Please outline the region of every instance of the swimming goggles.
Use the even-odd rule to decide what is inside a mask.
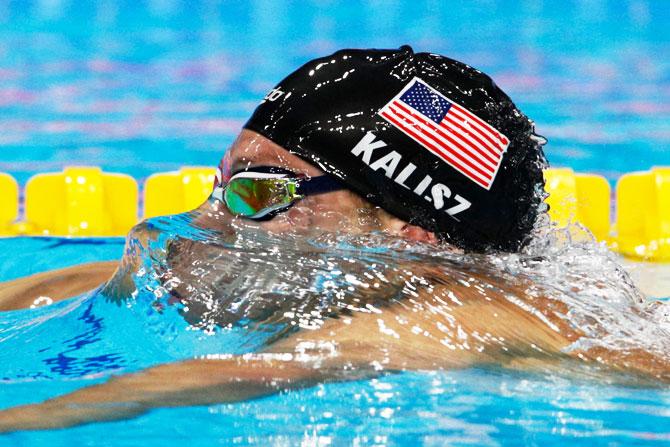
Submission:
[[[234,173],[226,184],[221,184],[215,188],[212,196],[225,204],[229,211],[234,215],[256,220],[268,220],[291,207],[295,202],[307,196],[320,194],[345,189],[342,183],[329,175],[310,177],[303,176],[282,168],[262,166],[252,168]]]

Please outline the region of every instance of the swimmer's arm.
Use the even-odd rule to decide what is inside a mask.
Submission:
[[[401,333],[400,339],[382,334],[377,330],[378,314],[359,315],[349,324],[337,324],[338,320],[330,320],[319,330],[302,334],[279,341],[271,347],[271,351],[251,357],[236,357],[219,360],[193,360],[157,366],[137,373],[116,377],[102,384],[92,386],[36,404],[17,407],[0,412],[0,432],[62,428],[102,421],[109,421],[138,417],[154,408],[203,405],[238,402],[269,395],[286,390],[305,388],[324,382],[360,379],[379,375],[380,371],[391,372],[409,369],[461,368],[476,364],[477,360],[463,352],[422,346],[421,338],[410,331]],[[294,355],[302,355],[312,359],[303,362],[296,359]],[[387,321],[387,329],[402,330],[399,326],[391,327],[391,321]],[[290,354],[291,360],[283,360]]]
[[[375,351],[379,354],[381,347],[372,350],[370,337],[355,337],[340,344],[335,355],[329,354],[328,323],[322,329],[305,338],[291,337],[276,342],[264,353],[213,360],[197,359],[160,365],[135,373],[115,377],[104,383],[88,387],[39,403],[11,408],[0,412],[0,433],[25,430],[36,430],[62,428],[96,422],[127,419],[139,416],[154,408],[207,405],[222,403],[232,403],[266,396],[287,390],[306,388],[325,382],[363,379],[381,374],[368,362]],[[384,365],[386,371],[391,372],[396,365]],[[299,360],[295,356],[305,356],[305,361]],[[359,328],[358,324],[349,326]]]
[[[36,274],[8,282],[0,283],[0,311],[14,310],[30,307],[39,297],[46,297],[55,302],[76,296],[107,283],[101,293],[113,301],[119,301],[129,296],[136,289],[131,276],[139,266],[139,257],[131,255],[133,251],[132,246],[147,245],[148,241],[156,235],[157,231],[148,227],[145,221],[133,227],[127,238],[124,258],[120,261],[95,262]]]
[[[111,278],[118,265],[118,261],[110,261],[85,264],[39,273],[15,280],[0,283],[0,311],[14,310],[30,307],[39,297],[45,297],[54,302],[72,297],[93,289]]]
[[[223,360],[193,360],[157,366],[137,373],[116,377],[105,383],[85,388],[38,404],[16,407],[0,412],[0,433],[13,431],[63,428],[95,422],[125,419],[141,415],[153,408],[187,406],[237,402],[269,395],[285,390],[309,387],[325,381],[334,380],[335,375],[305,363],[258,358],[247,359],[237,357]]]

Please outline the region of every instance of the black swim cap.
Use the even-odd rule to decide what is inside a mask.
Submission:
[[[546,162],[531,121],[519,111],[507,95],[485,74],[460,62],[435,54],[414,52],[408,45],[396,50],[341,50],[330,56],[310,61],[283,80],[265,97],[245,126],[342,180],[355,192],[399,218],[434,232],[442,239],[470,251],[504,250],[517,251],[528,237],[537,216],[544,184],[542,170]]]

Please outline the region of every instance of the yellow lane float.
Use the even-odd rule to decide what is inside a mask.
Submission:
[[[134,179],[128,175],[104,173],[98,167],[68,167],[61,173],[38,174],[31,178],[26,185],[25,216],[24,227],[21,232],[28,235],[87,236],[115,236],[124,234],[137,222],[138,206],[138,187]]]
[[[591,174],[575,174],[571,169],[565,168],[549,169],[545,171],[545,190],[550,194],[546,201],[550,207],[549,216],[560,226],[564,226],[571,222],[578,222],[588,228],[598,240],[610,241],[610,214],[611,192],[609,184],[604,177]]]
[[[617,198],[616,227],[617,237],[615,249],[621,253],[628,256],[659,261],[670,261],[670,167],[654,167],[651,171],[630,173],[622,176],[617,183]]]
[[[212,168],[198,167],[185,167],[177,171],[156,174],[152,175],[146,180],[144,190],[144,218],[180,213],[192,210],[201,205],[209,196],[212,191],[216,170]]]
[[[546,170],[545,175],[550,217],[560,226],[573,222],[579,222],[590,230],[598,240],[605,241],[615,250],[627,256],[652,261],[670,261],[670,167],[656,167],[647,172],[637,172],[623,175],[618,181],[616,191],[616,224],[611,223],[612,196],[609,184],[603,176],[581,173],[564,168]],[[16,181],[9,175],[0,173],[0,235],[115,236],[123,236],[138,221],[138,185],[131,176],[102,172],[98,167],[68,167],[61,173],[38,174],[30,179],[25,188],[25,220],[16,222],[19,206],[19,190]],[[144,186],[144,207],[143,214],[145,218],[184,212],[196,208],[208,198],[214,181],[215,169],[207,167],[185,167],[177,171],[154,174],[147,179]]]
[[[14,234],[13,222],[18,218],[19,196],[19,190],[18,185],[14,178],[7,174],[0,173],[0,235],[10,235]]]

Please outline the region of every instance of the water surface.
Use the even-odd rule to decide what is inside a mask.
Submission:
[[[218,357],[256,353],[280,339],[316,328],[333,318],[343,321],[374,308],[384,317],[391,304],[415,307],[426,315],[425,330],[438,337],[442,329],[436,308],[423,308],[416,296],[433,289],[436,297],[456,305],[459,296],[434,288],[438,270],[446,281],[466,283],[486,296],[494,293],[496,281],[528,280],[527,301],[509,293],[505,298],[521,311],[536,315],[548,298],[560,318],[586,335],[569,349],[586,349],[595,346],[621,351],[640,348],[667,358],[670,322],[667,304],[654,305],[637,290],[614,256],[584,236],[569,241],[561,231],[547,234],[523,254],[476,256],[445,252],[376,235],[354,237],[327,233],[306,238],[284,234],[280,237],[249,230],[239,221],[235,233],[220,234],[194,227],[186,214],[169,219],[157,217],[143,226],[155,232],[150,240],[129,240],[124,254],[141,262],[133,278],[138,290],[117,298],[99,290],[49,306],[0,314],[0,379],[3,389],[0,407],[35,402],[160,363],[196,357]],[[140,437],[145,442],[233,443],[243,445],[452,445],[494,445],[519,443],[565,445],[666,443],[670,438],[669,390],[657,382],[612,373],[593,366],[567,362],[558,369],[524,373],[494,367],[396,373],[365,380],[328,384],[236,404],[155,410],[134,420],[89,425],[68,430],[10,434],[1,440],[11,444],[37,442],[67,443],[76,438],[83,444],[134,445]],[[0,246],[6,250],[18,250],[63,266],[72,262],[72,250],[85,251],[89,260],[120,257],[123,252],[120,240],[75,241],[54,239],[3,239]],[[4,264],[3,279],[31,272],[21,256]],[[456,349],[478,349],[478,340],[466,337]],[[384,328],[371,326],[371,335]]]

